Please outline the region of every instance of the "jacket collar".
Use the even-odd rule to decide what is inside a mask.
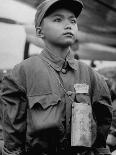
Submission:
[[[78,66],[77,68],[77,60],[74,59],[74,56],[72,52],[71,51],[70,49],[65,59],[62,58],[55,55],[50,51],[47,49],[45,49],[41,52],[40,57],[45,61],[53,68],[57,71],[61,71],[62,68],[65,62],[69,64],[69,65],[72,69],[77,70]]]

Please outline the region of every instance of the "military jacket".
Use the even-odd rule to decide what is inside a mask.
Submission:
[[[8,155],[8,154],[19,155],[24,154],[24,152],[32,152],[36,151],[40,154],[53,154],[67,150],[72,150],[70,145],[71,141],[71,106],[73,101],[80,102],[85,102],[91,105],[93,112],[94,123],[95,123],[97,127],[96,136],[92,146],[94,148],[106,148],[106,140],[110,125],[111,125],[112,115],[111,102],[110,93],[106,83],[103,77],[99,75],[96,71],[79,60],[75,60],[70,51],[65,60],[55,56],[48,50],[43,50],[40,55],[30,57],[14,67],[10,74],[6,75],[3,80],[3,85],[1,98],[2,102],[3,110],[3,123],[4,143],[3,154]],[[88,93],[86,94],[76,94],[74,89],[75,84],[85,84],[89,86]]]

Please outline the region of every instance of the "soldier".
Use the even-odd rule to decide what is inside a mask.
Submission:
[[[39,5],[35,17],[35,25],[37,36],[43,39],[45,47],[39,55],[31,57],[16,65],[10,74],[4,77],[3,82],[2,94],[1,98],[3,106],[3,126],[4,140],[3,155],[22,155],[26,154],[51,155],[75,155],[80,154],[84,155],[95,154],[110,154],[109,150],[106,147],[106,140],[112,119],[112,110],[110,94],[109,90],[105,81],[101,76],[90,67],[78,60],[76,60],[71,52],[70,47],[75,41],[78,35],[78,24],[77,19],[82,10],[83,6],[82,2],[79,0],[46,0]],[[79,117],[77,117],[79,108],[76,109],[76,118],[73,117],[73,106],[80,107],[87,107],[84,113],[80,110],[82,122],[79,122]],[[73,130],[72,126],[77,127],[77,131],[81,132],[81,136]],[[78,123],[73,123],[72,118],[77,119]],[[89,142],[87,138],[91,138]],[[87,137],[89,132],[90,137]],[[72,137],[72,130],[74,131]],[[88,129],[84,128],[85,125]],[[87,123],[86,121],[86,117],[87,115]],[[90,124],[87,124],[88,120]],[[80,126],[77,125],[80,123]]]

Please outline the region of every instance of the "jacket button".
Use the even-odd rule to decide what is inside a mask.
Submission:
[[[66,73],[66,69],[63,69],[61,70],[64,75]]]
[[[70,96],[74,93],[71,91],[67,91],[67,95]]]

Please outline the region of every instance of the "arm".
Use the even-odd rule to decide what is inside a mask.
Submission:
[[[94,148],[106,148],[106,140],[108,135],[112,120],[112,111],[111,98],[109,89],[104,79],[101,75],[97,74],[97,72],[91,72],[92,78],[93,90],[92,103],[94,118],[96,120],[97,128],[97,136],[95,141],[93,145]],[[99,149],[98,149],[98,150],[102,151]],[[104,152],[104,149],[103,150]]]
[[[8,154],[16,155],[20,155],[24,152],[25,148],[24,149],[25,144],[26,132],[26,110],[27,102],[25,90],[23,87],[21,82],[20,82],[22,77],[20,77],[18,76],[23,74],[17,74],[14,69],[11,74],[5,77],[4,77],[2,85],[2,91],[1,98],[3,113],[3,132],[4,140],[3,155],[10,155]]]

